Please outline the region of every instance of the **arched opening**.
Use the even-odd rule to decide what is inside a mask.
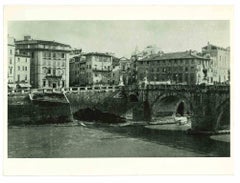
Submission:
[[[184,111],[185,109],[184,102],[180,102],[177,107],[176,114],[182,116],[184,116]]]
[[[217,130],[229,130],[230,128],[230,104],[228,103],[226,104],[224,105],[226,106],[223,106],[217,117],[217,120],[215,128]]]
[[[129,98],[130,102],[138,102],[138,98],[135,94],[131,94],[130,96],[129,94]]]

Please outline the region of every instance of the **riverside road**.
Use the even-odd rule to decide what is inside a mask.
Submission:
[[[73,124],[55,125],[50,125],[28,126],[8,126],[8,158],[70,158],[93,157],[230,157],[230,142],[218,141],[205,135],[188,135],[183,131],[158,130],[147,128],[142,125],[124,126],[98,125],[88,124],[85,126]]]

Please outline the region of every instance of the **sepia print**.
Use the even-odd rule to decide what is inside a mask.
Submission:
[[[230,22],[226,20],[65,20],[46,20],[44,21],[8,21],[7,56],[8,70],[7,74],[8,84],[8,158],[76,158],[107,157],[230,157]]]

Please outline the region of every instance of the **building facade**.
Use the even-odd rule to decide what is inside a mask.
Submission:
[[[230,79],[230,48],[224,48],[213,45],[209,43],[208,44],[208,45],[202,48],[202,54],[205,56],[209,56],[207,57],[211,58],[211,66],[210,64],[212,74],[211,79],[211,81],[215,83],[219,83],[228,82]]]
[[[112,60],[112,56],[108,54],[102,53],[87,53],[86,55],[85,53],[86,59],[86,77],[87,85],[107,84],[111,84],[111,74],[113,67]]]
[[[196,52],[190,51],[184,51],[186,52],[163,53],[137,61],[136,64],[137,64],[136,68],[137,72],[137,80],[141,82],[142,81],[147,78],[148,82],[162,82],[176,84],[201,84],[205,80],[209,80],[206,74],[208,70],[209,66],[210,59],[200,56]]]
[[[71,59],[70,62],[70,86],[83,86],[87,85],[86,64],[86,56],[84,55],[79,55],[81,56],[76,56]]]
[[[14,83],[15,81],[15,74],[14,76],[15,70],[15,47],[14,38],[9,36],[8,34],[8,83]]]
[[[123,79],[124,84],[128,85],[129,83],[129,78],[131,75],[131,69],[132,65],[130,64],[132,64],[131,60],[124,57],[123,57],[119,59],[121,60],[119,62],[120,70],[120,74]]]
[[[68,45],[60,43],[54,41],[36,40],[33,39],[29,36],[25,36],[23,40],[15,41],[16,49],[18,49],[20,54],[26,54],[30,55],[30,83],[33,88],[64,88],[69,87],[69,52],[71,51],[71,47]]]
[[[16,51],[15,58],[15,78],[14,76],[15,83],[20,84],[28,84],[29,87],[30,85],[30,56],[21,54],[17,52]]]
[[[121,76],[120,71],[120,66],[116,66],[112,69],[111,78],[111,84],[116,85],[118,85],[120,81],[120,76],[121,78],[120,74]]]

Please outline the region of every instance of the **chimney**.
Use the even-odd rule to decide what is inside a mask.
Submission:
[[[27,35],[25,37],[24,35],[24,40],[27,41],[29,41],[31,38],[31,36]]]

